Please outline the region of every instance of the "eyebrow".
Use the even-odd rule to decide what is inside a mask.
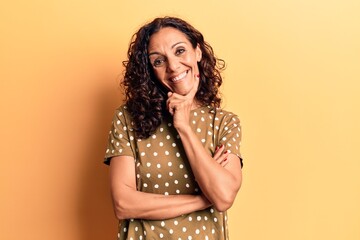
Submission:
[[[171,50],[172,49],[178,45],[179,44],[185,43],[186,45],[186,42],[178,42],[174,44],[171,46]],[[152,52],[148,54],[149,58],[150,56],[156,54],[161,55],[159,52]]]

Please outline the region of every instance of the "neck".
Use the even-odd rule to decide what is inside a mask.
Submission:
[[[191,110],[197,109],[197,108],[201,107],[201,104],[195,99],[194,98],[192,105],[191,106]]]

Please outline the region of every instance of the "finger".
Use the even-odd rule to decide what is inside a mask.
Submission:
[[[215,153],[213,158],[216,159],[218,159],[221,155],[223,151],[224,147],[223,145],[219,145],[221,146],[217,146],[215,150]]]
[[[172,104],[174,103],[169,103],[168,106],[168,110],[171,115],[174,115],[176,110],[176,105]]]
[[[216,162],[220,164],[227,158],[223,156],[223,157],[218,158],[216,161]]]
[[[223,167],[224,167],[229,163],[229,159],[227,157],[225,160],[224,158],[224,162],[223,160],[220,165]]]
[[[175,111],[173,103],[173,94],[174,96],[173,92],[168,92],[167,94],[168,98],[166,102],[166,106],[170,114],[173,115],[174,113],[174,109]]]
[[[166,104],[166,105],[169,111],[172,108],[176,108],[181,107],[181,105],[183,102],[183,100],[176,98],[175,93],[173,94],[167,99]]]
[[[168,95],[167,104],[169,105],[171,103],[175,104],[183,102],[185,100],[184,96],[177,94],[178,93],[169,92]]]
[[[220,165],[226,158],[228,158],[230,152],[228,151],[226,151],[222,153],[221,156],[214,160],[216,160],[216,163],[217,161]]]

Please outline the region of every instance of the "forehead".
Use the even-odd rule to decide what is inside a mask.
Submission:
[[[161,29],[150,37],[148,48],[149,51],[154,50],[165,49],[170,48],[175,44],[180,43],[178,42],[183,42],[186,44],[191,44],[186,35],[178,29],[170,27],[166,27]]]

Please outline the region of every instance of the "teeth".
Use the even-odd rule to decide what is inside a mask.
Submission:
[[[172,81],[178,81],[182,79],[187,75],[187,71],[185,71],[185,72],[172,79]]]

